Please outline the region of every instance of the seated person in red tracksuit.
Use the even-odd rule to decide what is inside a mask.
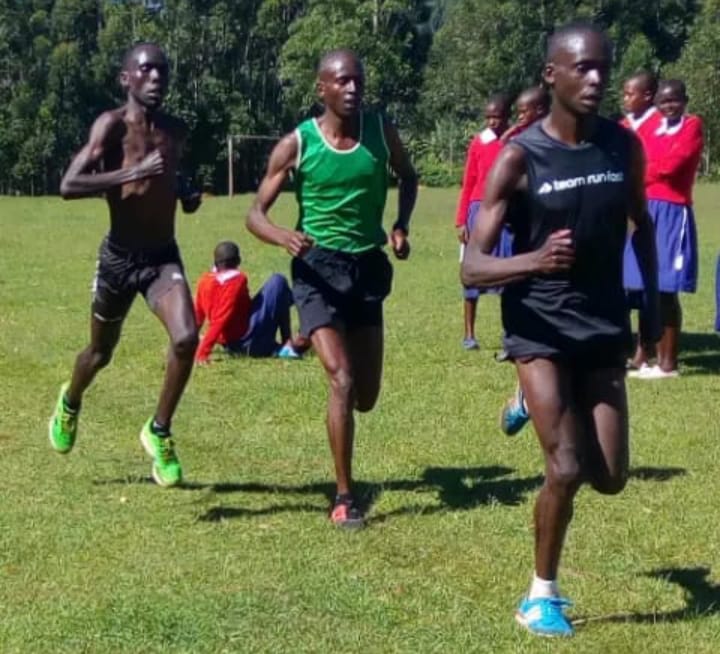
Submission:
[[[252,299],[249,292],[247,275],[239,269],[241,258],[237,244],[227,241],[217,244],[214,253],[214,265],[211,271],[204,273],[198,281],[195,303],[195,315],[199,330],[207,319],[209,325],[202,338],[196,354],[196,363],[207,364],[213,348],[218,343],[229,353],[260,357],[278,356],[282,358],[299,358],[308,345],[301,337],[291,339],[290,308],[293,303],[293,297],[285,276],[276,273],[272,275]],[[275,339],[280,332],[280,343]]]

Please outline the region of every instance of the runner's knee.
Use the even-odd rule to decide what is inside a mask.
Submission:
[[[83,359],[94,370],[99,370],[107,366],[111,361],[113,352],[113,348],[102,348],[91,346],[81,353],[79,358]]]
[[[193,328],[175,335],[172,339],[171,344],[172,350],[176,357],[181,359],[192,358],[194,355],[198,345],[198,336],[197,329]]]
[[[333,395],[338,396],[348,401],[351,401],[354,391],[354,381],[350,370],[342,366],[338,366],[328,371],[331,389]]]
[[[557,450],[549,459],[547,467],[547,484],[561,492],[574,492],[579,487],[583,480],[583,474],[582,465],[575,449]]]

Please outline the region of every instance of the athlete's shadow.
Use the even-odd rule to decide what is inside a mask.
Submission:
[[[720,585],[710,582],[707,578],[712,570],[706,567],[697,567],[693,568],[669,568],[654,570],[645,575],[679,585],[685,591],[684,596],[685,606],[672,611],[645,613],[624,613],[605,616],[579,618],[573,621],[577,626],[598,623],[634,623],[639,624],[675,622],[708,617],[720,613]]]
[[[653,481],[660,482],[669,481],[675,477],[684,475],[688,472],[685,468],[677,467],[659,467],[639,466],[630,470],[629,477],[635,479],[642,481]]]
[[[679,352],[679,359],[682,366],[688,369],[687,374],[693,375],[716,374],[720,372],[720,336],[713,333],[682,333],[680,337]]]
[[[489,466],[485,467],[427,467],[418,480],[390,480],[381,484],[382,491],[401,491],[434,494],[437,498],[436,504],[419,503],[372,515],[372,521],[380,522],[399,515],[408,514],[433,514],[457,511],[470,510],[479,506],[498,504],[508,506],[516,506],[522,503],[532,491],[536,490],[543,482],[542,475],[520,478],[510,476],[515,470],[502,466]]]
[[[372,515],[368,522],[382,522],[391,517],[406,514],[428,514],[471,509],[479,505],[500,504],[514,506],[520,504],[528,494],[542,484],[542,477],[518,478],[508,477],[514,469],[498,466],[465,468],[450,468],[428,467],[418,479],[397,479],[374,483],[359,481],[354,482],[354,493],[358,504],[366,512],[374,505],[382,494],[389,491],[411,492],[421,494],[431,494],[438,500],[434,503],[419,502],[386,512]],[[212,507],[198,518],[202,521],[217,521],[228,518],[270,514],[285,511],[325,512],[332,500],[335,489],[334,484],[327,482],[319,482],[295,486],[261,484],[252,482],[239,484],[222,483],[205,485],[199,484],[186,485],[187,490],[208,489],[217,494],[240,492],[299,495],[320,495],[326,500],[322,506],[307,503],[297,504],[276,504],[260,509],[244,509],[220,505]]]
[[[511,476],[514,469],[502,466],[485,466],[481,467],[427,467],[418,479],[393,479],[377,483],[358,481],[354,482],[354,492],[357,502],[364,512],[368,512],[384,492],[409,492],[434,498],[436,502],[414,502],[389,511],[372,514],[368,522],[382,522],[393,517],[410,514],[433,514],[467,510],[486,505],[517,506],[526,500],[529,495],[543,484],[543,475],[519,478]],[[323,498],[323,502],[317,504],[308,502],[292,503],[277,502],[261,508],[248,508],[228,506],[221,502],[198,517],[200,521],[216,522],[225,519],[299,512],[326,512],[334,497],[335,487],[332,482],[317,482],[301,485],[268,484],[257,482],[234,483],[230,482],[207,483],[186,481],[179,488],[186,491],[205,491],[212,494],[254,493],[275,496],[314,496]],[[632,469],[629,476],[640,480],[661,482],[686,473],[683,468],[666,468],[640,467]],[[125,478],[93,481],[94,485],[152,484],[152,478],[129,476]]]

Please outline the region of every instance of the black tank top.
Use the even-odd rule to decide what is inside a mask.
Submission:
[[[614,355],[624,352],[630,345],[629,320],[622,280],[623,251],[626,238],[630,172],[630,137],[624,128],[606,119],[598,118],[593,138],[574,147],[551,138],[538,122],[511,142],[524,149],[527,171],[528,191],[519,194],[511,201],[508,216],[515,235],[513,249],[516,254],[539,249],[553,230],[571,228],[575,246],[576,262],[568,273],[534,276],[506,287],[502,299],[506,349],[513,357],[562,355],[601,358],[612,347]]]

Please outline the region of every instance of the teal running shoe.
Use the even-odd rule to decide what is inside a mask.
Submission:
[[[565,608],[571,606],[571,602],[565,598],[557,597],[547,597],[532,599],[526,598],[522,600],[515,614],[516,621],[534,634],[549,637],[569,637],[574,635],[574,628],[564,613]]]
[[[302,354],[296,351],[292,345],[288,343],[282,346],[278,351],[276,356],[281,359],[296,360],[302,358]]]
[[[513,436],[520,432],[530,419],[530,416],[526,407],[524,395],[519,385],[518,385],[516,393],[507,401],[502,410],[500,420],[500,428],[507,436]]]
[[[54,450],[62,454],[70,452],[74,445],[77,433],[79,410],[73,411],[69,410],[65,403],[65,396],[69,383],[65,383],[61,387],[54,412],[49,421],[49,439]]]

